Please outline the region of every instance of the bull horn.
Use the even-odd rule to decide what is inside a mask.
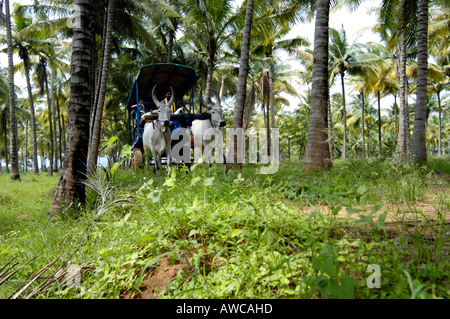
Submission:
[[[161,104],[157,98],[155,94],[155,90],[157,86],[158,85],[155,85],[152,90],[152,97],[153,101],[157,107],[159,109],[161,105]]]
[[[202,93],[202,88],[200,88],[199,95],[199,100],[201,105],[206,106],[204,107],[208,109],[208,110],[212,109],[212,106],[207,103],[203,100]]]

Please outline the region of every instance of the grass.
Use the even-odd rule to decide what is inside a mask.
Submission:
[[[16,229],[24,222],[32,220],[35,222],[42,222],[45,218],[45,214],[48,209],[48,204],[52,197],[54,188],[57,182],[57,176],[50,177],[42,175],[40,176],[34,176],[30,174],[21,174],[21,181],[11,181],[8,174],[0,174],[0,181],[1,186],[0,191],[0,235]]]
[[[147,171],[117,170],[112,179],[102,173],[89,179],[88,204],[77,216],[63,216],[51,221],[45,220],[57,177],[24,175],[21,182],[11,182],[6,175],[0,175],[0,268],[14,257],[22,264],[39,254],[37,258],[0,287],[0,298],[7,298],[24,283],[29,275],[64,253],[61,263],[66,259],[83,268],[81,284],[71,288],[63,284],[55,284],[38,294],[38,298],[357,298],[449,298],[449,288],[449,180],[436,177],[432,172],[433,168],[450,174],[449,158],[430,158],[427,167],[412,167],[384,159],[335,161],[331,172],[304,172],[297,163],[283,163],[275,175],[257,175],[257,167],[249,165],[238,171],[223,172],[221,167],[206,168],[201,166],[177,169],[170,177],[153,175]],[[368,282],[373,278],[370,264],[379,267],[381,288],[368,288]],[[54,271],[59,265],[55,264],[49,271]]]

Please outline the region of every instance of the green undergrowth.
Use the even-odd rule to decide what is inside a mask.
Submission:
[[[305,172],[298,163],[283,163],[276,174],[262,176],[256,166],[248,165],[239,170],[230,170],[225,174],[222,167],[195,165],[189,168],[179,166],[169,177],[162,174],[156,177],[148,170],[117,170],[113,176],[100,172],[88,180],[88,204],[75,216],[60,215],[54,220],[46,221],[46,213],[51,202],[50,190],[56,186],[56,178],[50,183],[40,176],[35,178],[41,190],[32,200],[37,209],[31,209],[27,216],[10,212],[26,195],[15,198],[9,189],[4,190],[3,185],[10,183],[5,176],[1,176],[0,200],[4,200],[7,206],[2,206],[0,228],[0,266],[15,257],[23,263],[40,253],[40,256],[0,288],[0,298],[6,298],[26,280],[27,276],[62,254],[74,264],[83,266],[84,271],[80,284],[70,288],[64,285],[54,284],[40,294],[38,298],[124,298],[145,297],[161,270],[162,261],[168,268],[176,270],[165,284],[154,287],[154,296],[161,298],[449,298],[449,231],[445,213],[449,210],[449,180],[436,177],[432,172],[433,167],[445,172],[448,158],[431,158],[427,167],[413,167],[383,159],[334,161],[331,172]],[[386,224],[387,205],[399,203],[415,211],[426,222],[433,223],[433,230],[404,222],[397,229]],[[437,213],[433,219],[419,214],[419,203],[429,202]],[[20,183],[26,191],[38,188],[24,179]],[[341,217],[344,208],[354,216]],[[329,213],[325,213],[317,207],[329,207]]]

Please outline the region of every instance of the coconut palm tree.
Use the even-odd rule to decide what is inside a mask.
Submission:
[[[266,29],[265,32],[258,37],[258,45],[254,50],[254,54],[258,54],[264,57],[267,63],[269,91],[269,104],[270,110],[271,126],[274,127],[275,121],[273,86],[274,78],[273,71],[274,55],[279,51],[283,51],[290,54],[294,53],[302,46],[308,46],[309,44],[307,40],[302,37],[298,36],[294,38],[285,39],[287,35],[291,30],[288,19],[284,25],[278,24],[274,24],[271,29]],[[289,18],[293,19],[294,15]]]
[[[328,143],[327,120],[328,97],[329,93],[328,82],[328,24],[330,8],[330,0],[318,0],[317,3],[314,38],[314,57],[312,75],[311,100],[311,109],[308,134],[308,140],[303,161],[303,167],[306,169],[331,169],[332,165],[330,151]]]
[[[39,172],[37,157],[36,126],[35,111],[32,90],[30,79],[30,67],[31,69],[30,51],[33,51],[33,47],[35,46],[37,41],[34,37],[27,34],[26,29],[31,23],[31,19],[25,16],[16,8],[14,11],[12,18],[14,19],[16,32],[13,33],[13,49],[17,52],[23,63],[23,69],[25,74],[31,117],[32,141],[32,148],[33,174],[38,174]]]
[[[67,131],[66,130],[66,121],[68,112],[67,107],[69,100],[69,91],[68,82],[61,78],[56,81],[55,100],[57,118],[58,128],[58,137],[59,157],[60,169],[62,168],[63,160],[63,155],[65,152]]]
[[[4,14],[3,13],[3,0],[1,0],[0,3],[0,26],[5,26],[6,23]]]
[[[379,156],[381,156],[381,150],[382,146],[381,143],[382,139],[381,130],[382,125],[381,108],[381,97],[390,94],[394,94],[395,97],[398,90],[398,84],[395,73],[396,71],[395,56],[386,53],[386,49],[382,44],[370,42],[365,44],[364,46],[368,53],[372,55],[376,67],[369,77],[370,82],[367,82],[367,92],[374,94],[377,99],[378,109],[378,118],[377,122],[378,126],[378,148]]]
[[[438,147],[438,155],[442,155],[442,113],[441,92],[449,87],[450,83],[450,60],[449,56],[450,40],[450,31],[448,27],[450,19],[450,14],[448,11],[441,8],[436,9],[431,6],[430,11],[431,15],[436,17],[429,23],[429,39],[430,51],[434,58],[437,64],[429,64],[428,68],[429,82],[429,87],[436,95],[438,102],[438,124],[439,128]]]
[[[115,75],[121,73],[120,69],[128,74],[129,79],[132,80],[133,74],[132,70],[138,70],[141,65],[150,63],[159,62],[164,58],[163,49],[151,34],[151,29],[155,24],[160,29],[162,23],[169,28],[170,45],[166,43],[165,36],[162,32],[158,33],[167,49],[168,61],[172,61],[172,53],[174,45],[174,37],[177,26],[182,22],[180,12],[182,3],[175,1],[168,3],[158,0],[154,0],[142,3],[133,1],[125,3],[109,0],[104,10],[104,16],[101,48],[99,52],[100,60],[95,59],[95,64],[100,66],[96,70],[96,77],[95,94],[91,116],[88,167],[88,173],[96,170],[99,148],[101,142],[102,122],[106,100],[106,93],[108,89],[108,82],[113,81],[113,76],[109,76],[112,71]],[[127,60],[125,66],[119,63],[117,73],[108,66],[113,62],[111,56],[121,57],[129,54],[140,57],[131,62]],[[129,41],[135,43],[136,49],[129,48]],[[172,4],[178,6],[176,10],[172,8]],[[152,19],[149,24],[148,17]],[[125,83],[129,84],[128,78]]]
[[[152,21],[157,27],[155,28],[165,47],[167,63],[172,63],[175,47],[176,33],[184,23],[184,10],[188,10],[188,8],[184,6],[186,1],[176,0],[150,0],[140,3],[144,12]]]
[[[11,165],[11,171],[10,178],[13,180],[20,180],[19,166],[18,161],[18,140],[17,123],[15,113],[15,98],[14,75],[13,52],[12,30],[10,16],[11,18],[9,0],[5,0],[5,14],[6,24],[7,44],[8,66],[9,96],[9,109],[10,131],[10,147],[11,151],[10,155]]]
[[[302,46],[309,45],[307,40],[299,36],[292,38],[285,38],[291,30],[292,24],[296,22],[298,17],[298,13],[304,4],[300,2],[293,2],[288,5],[284,2],[276,0],[271,1],[265,1],[263,6],[260,4],[258,8],[261,13],[257,16],[256,21],[255,36],[257,45],[253,49],[253,54],[259,57],[264,61],[266,65],[264,69],[268,71],[264,73],[267,92],[267,103],[265,103],[267,110],[263,112],[267,115],[266,127],[268,138],[268,153],[270,156],[271,142],[271,134],[270,127],[274,128],[276,124],[275,119],[275,108],[274,83],[276,80],[274,73],[275,54],[281,51],[292,54]]]
[[[237,87],[236,100],[233,122],[233,129],[242,128],[243,124],[244,106],[245,104],[247,79],[249,68],[249,57],[251,38],[251,29],[253,17],[253,8],[254,0],[247,0],[246,12],[244,25],[242,46]],[[243,162],[243,154],[239,154],[238,149],[238,144],[243,142],[237,140],[240,138],[236,134],[233,142],[234,148],[233,153],[234,155],[233,162],[238,164]]]
[[[448,88],[450,83],[449,81],[449,77],[446,76],[445,71],[445,66],[442,60],[438,60],[436,64],[428,64],[428,87],[432,92],[436,94],[437,101],[438,107],[438,125],[439,129],[438,148],[438,155],[441,156],[441,149],[442,143],[441,139],[442,129],[442,112],[441,95],[442,91]]]
[[[379,79],[382,68],[372,67],[374,68],[367,68],[362,72],[354,76],[351,80],[354,85],[354,90],[359,92],[361,108],[361,118],[363,154],[363,158],[367,158],[369,153],[369,149],[367,146],[367,154],[365,151],[365,121],[368,113],[364,110],[369,110],[368,101],[368,94],[380,91],[379,90]],[[372,61],[382,62],[375,54]]]
[[[250,125],[250,124],[252,117],[257,101],[257,89],[256,76],[251,68],[250,67],[249,74],[249,83],[250,87],[249,91],[246,95],[246,101],[245,101],[243,113],[242,118],[242,127],[245,132]]]
[[[100,86],[96,103],[93,107],[95,108],[95,114],[94,123],[90,140],[91,142],[89,150],[87,169],[89,173],[95,172],[97,164],[98,152],[100,141],[100,137],[102,122],[103,110],[105,99],[108,76],[110,61],[110,54],[112,37],[112,33],[114,10],[114,0],[108,0],[108,7],[105,13],[106,17],[106,26],[104,46],[102,49],[101,72],[99,76],[99,80]]]
[[[309,123],[310,114],[311,96],[311,90],[307,89],[304,93],[300,95],[300,101],[297,107],[294,111],[292,115],[292,121],[289,121],[280,125],[280,132],[282,135],[285,128],[286,132],[283,134],[288,136],[289,145],[288,146],[289,150],[288,154],[290,159],[291,149],[298,148],[298,159],[301,160],[307,141],[307,135]]]
[[[2,68],[0,70],[0,128],[1,136],[0,143],[4,144],[0,148],[3,153],[6,165],[6,172],[9,173],[8,145],[7,129],[7,125],[9,114],[8,96],[9,94],[9,85],[7,77],[7,71]],[[2,156],[0,154],[0,162]],[[1,166],[0,168],[0,174],[1,172]]]
[[[30,119],[30,113],[27,111],[28,107],[28,100],[24,98],[16,98],[16,102],[17,106],[15,112],[16,110],[16,115],[18,127],[18,138],[19,160],[19,167],[21,166],[23,167],[22,171],[26,171],[26,159],[27,155],[26,154],[28,150],[27,145],[27,141],[28,125],[27,125]]]
[[[347,113],[348,117],[349,142],[349,150],[352,150],[355,156],[360,152],[362,153],[362,158],[366,158],[366,135],[367,131],[366,127],[367,111],[366,113],[367,105],[368,95],[364,93],[365,88],[362,85],[358,90],[354,89],[358,93],[354,95],[350,101],[349,105],[349,109]]]
[[[49,22],[45,9],[40,6],[32,7],[36,10],[31,10],[29,6],[21,6],[15,6],[13,17],[15,22],[16,31],[13,35],[15,48],[24,63],[21,65],[26,77],[31,115],[31,119],[33,150],[33,173],[38,174],[37,153],[35,109],[32,97],[32,89],[30,81],[30,69],[34,67],[38,70],[37,82],[39,83],[42,93],[46,91],[46,81],[47,73],[50,72],[50,85],[51,91],[47,92],[49,108],[55,108],[53,101],[54,81],[54,72],[64,64],[59,53],[65,50],[58,50],[58,55],[54,52],[62,46],[61,41],[55,39],[55,33],[62,31],[61,20],[53,21]],[[57,170],[56,133],[56,121],[54,121],[53,135],[52,139],[54,147],[53,152],[55,157],[53,170]],[[43,67],[49,61],[50,71]]]
[[[343,134],[342,159],[346,159],[347,136],[346,113],[345,87],[344,80],[345,74],[355,75],[364,73],[366,70],[375,68],[375,62],[378,62],[374,56],[363,52],[362,46],[354,41],[350,45],[345,30],[342,25],[341,30],[330,28],[330,54],[331,72],[329,81],[331,85],[334,81],[336,76],[340,76],[342,92],[342,100],[343,106],[342,110],[344,127]]]
[[[279,127],[280,133],[280,147],[285,148],[286,150],[288,160],[291,160],[293,153],[297,153],[299,159],[301,159],[307,138],[307,130],[309,118],[309,106],[310,91],[308,88],[301,97],[301,101],[298,106],[293,112],[289,111],[280,112],[282,113],[277,116],[277,127]]]
[[[1,149],[2,154],[3,153],[6,165],[6,172],[10,174],[9,163],[9,159],[8,154],[10,153],[8,149],[9,144],[8,141],[8,131],[9,109],[9,105],[8,101],[9,97],[9,82],[7,76],[8,72],[6,69],[0,68],[0,132],[1,140],[0,138]],[[20,117],[20,115],[23,115],[23,111],[19,107],[15,106],[16,117]],[[15,92],[20,95],[21,92],[19,87],[15,86]]]
[[[260,102],[260,104],[267,136],[270,136],[270,113],[271,113],[269,104],[271,91],[273,95],[273,113],[275,114],[282,109],[282,106],[289,106],[289,102],[283,95],[293,96],[297,97],[298,93],[291,82],[292,78],[299,76],[298,72],[291,69],[289,64],[287,64],[279,57],[275,55],[272,66],[272,89],[270,91],[269,78],[269,72],[265,65],[264,60],[256,60],[258,63],[252,63],[252,81],[250,91],[250,96],[248,109],[245,110],[245,123],[244,128],[247,128],[250,120],[254,105],[258,102]],[[267,148],[270,150],[270,139],[268,139]],[[268,153],[270,156],[270,151]]]
[[[397,157],[405,159],[408,152],[410,136],[409,119],[409,110],[407,104],[407,97],[409,92],[407,81],[407,51],[415,46],[415,36],[417,22],[416,15],[417,1],[395,0],[383,0],[379,13],[379,18],[380,24],[378,27],[383,40],[386,44],[387,50],[395,50],[397,58],[397,73],[399,84],[399,130],[396,154]]]
[[[233,1],[229,0],[205,1],[207,0],[187,0],[185,5],[187,9],[187,13],[184,19],[185,25],[185,36],[190,40],[191,44],[199,53],[205,57],[207,68],[206,77],[205,100],[206,104],[210,102],[210,91],[212,87],[213,75],[218,53],[228,39],[232,30],[231,25],[241,16],[241,12],[245,10],[243,6],[234,11],[233,6]]]
[[[301,46],[310,45],[303,37],[299,37],[288,39],[284,38],[291,29],[288,27],[278,27],[271,31],[266,33],[263,42],[255,51],[258,52],[258,49],[264,53],[267,64],[268,93],[267,116],[271,121],[267,120],[267,124],[268,136],[270,136],[270,127],[275,128],[275,116],[274,93],[274,83],[276,80],[274,73],[274,54],[280,50],[290,53]]]
[[[327,120],[327,111],[329,91],[328,82],[328,30],[330,3],[330,0],[318,0],[317,4],[315,26],[314,49],[314,57],[312,77],[311,100],[311,110],[307,144],[302,166],[306,169],[331,169],[332,165],[330,151],[328,143]]]
[[[53,124],[54,120],[53,116],[52,103],[51,95],[49,87],[48,75],[47,64],[47,57],[44,53],[39,56],[39,61],[36,65],[36,70],[38,82],[41,89],[41,94],[46,94],[49,126],[49,139],[50,143],[49,162],[50,160],[49,167],[47,173],[48,177],[53,175],[55,160],[55,151],[56,143],[54,139],[54,129]]]
[[[439,144],[441,144],[441,155],[444,153],[442,140],[448,139],[448,131],[449,125],[447,113],[448,115],[449,111],[441,105],[448,105],[448,95],[444,95],[438,99],[437,95],[433,94],[427,96],[427,149],[432,151],[432,153],[439,155]]]
[[[406,66],[406,48],[411,46],[417,43],[417,63],[418,67],[417,78],[417,96],[413,134],[409,152],[414,162],[421,163],[426,162],[427,157],[426,152],[426,116],[427,74],[428,40],[428,0],[409,1],[399,0],[383,0],[382,8],[384,13],[390,15],[390,21],[398,21],[396,30],[399,32],[400,46],[400,91],[405,90],[406,82],[402,77]],[[406,137],[401,136],[402,132],[401,126],[403,121],[400,118],[399,151],[400,155],[408,146],[406,142],[409,134],[409,128],[405,127],[404,133]],[[401,102],[403,95],[401,91],[400,96]],[[399,111],[402,111],[401,103]]]
[[[418,9],[417,42],[417,97],[416,101],[414,125],[411,141],[411,147],[410,152],[412,156],[412,160],[417,163],[426,163],[427,159],[426,144],[426,117],[427,87],[428,43],[428,0],[419,0]]]
[[[450,14],[448,9],[448,5],[445,7],[445,1],[442,1],[442,3],[434,3],[434,6],[430,6],[430,16],[432,20],[430,20],[428,32],[429,44],[430,48],[435,59],[440,60],[446,60],[450,52],[450,31],[449,27],[450,19]],[[446,72],[450,75],[450,67],[447,62]]]
[[[74,3],[78,8],[76,20],[73,29],[73,38],[71,68],[71,82],[69,110],[68,145],[64,160],[63,172],[60,178],[49,212],[49,216],[54,216],[63,206],[77,204],[84,204],[85,200],[85,186],[83,182],[86,178],[86,161],[88,152],[90,108],[91,100],[90,81],[92,76],[91,67],[92,52],[94,43],[94,27],[93,22],[94,4],[94,0],[75,0]]]
[[[92,60],[92,68],[96,78],[91,79],[91,90],[96,92],[92,96],[92,108],[90,122],[90,132],[88,166],[89,173],[95,171],[97,163],[102,127],[102,121],[106,99],[107,84],[124,71],[128,76],[126,82],[116,83],[112,83],[121,87],[128,85],[124,90],[128,90],[135,71],[142,65],[162,61],[161,49],[154,40],[151,29],[153,28],[149,17],[156,21],[155,17],[159,16],[159,20],[166,18],[166,13],[170,13],[170,17],[178,18],[176,10],[165,11],[170,5],[159,0],[144,2],[133,1],[122,2],[112,1],[96,3],[95,30],[103,30],[99,35],[101,43],[95,44],[95,53]],[[123,62],[116,65],[116,71],[108,66],[115,61],[112,57]],[[123,61],[123,57],[129,57],[127,61]],[[110,76],[112,71],[114,75]],[[134,48],[130,47],[130,43]]]

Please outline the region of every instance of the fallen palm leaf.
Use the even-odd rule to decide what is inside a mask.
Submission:
[[[0,281],[0,286],[8,280],[21,269],[25,266],[30,263],[38,257],[40,255],[38,255],[36,256],[9,274],[2,279]],[[0,274],[0,278],[19,263],[19,262],[16,263],[7,269],[8,270],[3,271],[4,268],[6,268],[12,261],[11,262],[7,264],[2,270],[2,274]]]
[[[58,261],[64,254],[63,254],[45,266],[39,271],[31,277],[29,281],[26,283],[14,293],[7,299],[15,299],[24,291],[36,280],[46,271]],[[35,259],[37,257],[36,255]],[[29,260],[28,264],[30,262]]]

